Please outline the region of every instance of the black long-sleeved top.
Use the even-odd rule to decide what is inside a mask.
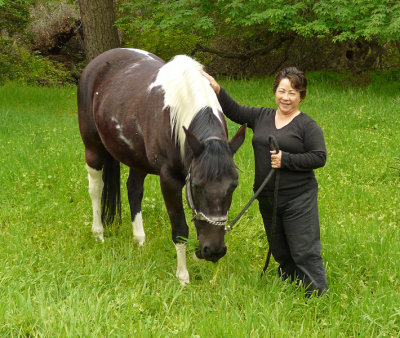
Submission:
[[[255,107],[248,107],[240,105],[232,99],[222,87],[221,88],[218,98],[224,114],[230,119],[235,122],[241,124],[247,123],[249,127],[253,130],[253,136],[252,143],[254,151],[255,161],[255,173],[254,192],[260,186],[271,169],[271,161],[270,148],[268,142],[268,137],[273,134],[278,141],[279,147],[282,152],[279,187],[279,195],[295,195],[318,185],[313,170],[325,165],[327,156],[324,138],[322,130],[312,118],[302,112],[293,119],[290,123],[279,129],[276,128],[275,121],[276,109]],[[262,195],[273,193],[275,180],[272,179],[266,186],[261,194]]]

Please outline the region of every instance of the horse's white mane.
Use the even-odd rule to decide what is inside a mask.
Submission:
[[[186,55],[177,55],[159,70],[156,80],[150,85],[149,90],[156,86],[161,86],[164,91],[164,107],[170,107],[170,116],[171,130],[175,135],[177,144],[179,142],[182,159],[184,155],[184,144],[186,136],[183,129],[183,125],[187,129],[198,111],[202,108],[207,107],[211,107],[217,118],[221,120],[217,110],[222,111],[217,98],[208,81],[200,72],[204,68],[201,64]]]

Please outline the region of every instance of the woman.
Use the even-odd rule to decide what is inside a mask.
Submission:
[[[279,264],[278,273],[283,279],[302,281],[307,290],[307,296],[315,290],[319,296],[328,289],[323,261],[321,255],[320,232],[317,199],[318,185],[313,170],[325,165],[326,159],[326,151],[323,133],[321,129],[313,119],[299,110],[299,105],[306,95],[307,81],[303,73],[294,67],[282,69],[276,76],[273,87],[277,109],[242,106],[235,102],[219,84],[209,74],[203,74],[209,81],[211,86],[216,93],[224,113],[228,118],[237,123],[242,124],[246,123],[253,131],[253,145],[255,160],[255,177],[254,190],[256,191],[272,168],[280,169],[279,190],[277,209],[276,224],[271,230],[275,180],[270,180],[258,198],[259,206],[273,257]],[[281,150],[277,153],[269,148],[268,139],[270,135],[274,135]]]

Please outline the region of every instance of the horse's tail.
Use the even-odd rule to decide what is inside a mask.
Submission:
[[[103,169],[103,179],[104,185],[102,193],[101,208],[101,215],[102,221],[105,226],[113,224],[115,220],[118,225],[121,221],[121,210],[120,177],[120,163],[116,160],[109,154],[108,154],[105,161]]]

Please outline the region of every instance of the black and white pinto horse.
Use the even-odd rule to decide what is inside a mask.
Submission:
[[[201,250],[196,252],[197,257],[215,262],[226,254],[225,235],[225,225],[232,198],[232,194],[238,183],[238,174],[232,157],[244,140],[246,127],[242,126],[234,137],[229,142],[226,123],[216,96],[208,82],[201,74],[202,65],[185,55],[177,56],[167,63],[155,55],[136,49],[114,49],[101,54],[89,63],[82,74],[78,89],[78,108],[80,132],[85,148],[85,156],[93,214],[92,232],[97,239],[104,241],[103,226],[120,219],[120,162],[128,166],[130,170],[127,186],[134,237],[138,245],[143,245],[145,240],[141,209],[146,174],[160,175],[160,185],[172,227],[172,237],[177,253],[177,277],[183,285],[189,282],[189,274],[186,267],[186,247],[181,238],[188,238],[188,230],[182,202],[182,190],[187,180],[187,198],[194,214],[194,221]]]

